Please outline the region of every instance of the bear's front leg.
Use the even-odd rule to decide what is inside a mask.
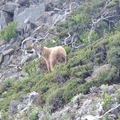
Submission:
[[[50,65],[49,61],[45,60],[47,66],[47,70],[50,71],[52,71],[50,69]]]
[[[54,71],[53,66],[54,68],[54,60],[50,60],[50,71]]]

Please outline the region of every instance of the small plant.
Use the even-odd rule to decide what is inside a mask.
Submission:
[[[24,66],[24,70],[27,74],[28,72],[28,76],[29,74],[30,76],[37,72],[37,68],[36,64],[37,64],[35,60],[32,61],[28,64]]]
[[[114,26],[115,31],[120,31],[120,19],[115,25],[115,28]]]
[[[17,35],[16,30],[17,22],[12,22],[7,25],[9,26],[7,26],[0,31],[0,38],[4,40],[9,40]]]
[[[105,110],[109,109],[112,103],[112,97],[107,94],[102,94],[103,107],[104,111]]]
[[[116,32],[116,34],[109,38],[110,42],[109,44],[109,48],[110,48],[108,52],[108,62],[112,65],[118,67],[116,68],[120,68],[120,47],[119,49],[120,43],[120,36],[119,32]]]
[[[52,93],[52,94],[48,96],[47,100],[47,104],[51,106],[52,106],[51,112],[52,111],[53,112],[59,108],[63,107],[64,103],[65,104],[64,100],[63,95],[64,90],[62,89],[57,89],[57,90]]]
[[[28,50],[32,50],[32,46],[28,46],[27,49]]]
[[[8,79],[4,80],[4,83],[7,85],[5,86],[11,87],[14,83],[15,79]]]
[[[38,116],[40,109],[41,108],[35,107],[31,110],[31,112],[29,116],[29,120],[37,120],[38,118]]]
[[[15,80],[13,79],[5,79],[3,83],[1,83],[0,88],[0,94],[2,94],[11,87],[13,86]]]
[[[109,118],[106,114],[106,116],[105,116],[100,120],[109,120]]]
[[[67,54],[68,55],[71,51],[72,48],[69,46],[65,46],[64,48]]]
[[[112,48],[111,49],[108,53],[109,57],[108,61],[113,65],[119,68],[120,68],[120,48],[119,47],[115,48],[116,47]]]
[[[8,113],[4,111],[0,111],[0,117],[1,117],[6,120],[8,119]]]
[[[119,115],[117,120],[120,120],[120,116]]]

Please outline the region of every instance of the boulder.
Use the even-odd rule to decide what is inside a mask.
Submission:
[[[0,2],[0,6],[4,5],[5,1],[6,0],[1,0]]]
[[[54,4],[51,2],[45,5],[45,11],[53,11],[54,9]]]
[[[23,65],[26,64],[28,62],[34,59],[37,58],[37,55],[36,52],[33,52],[33,53],[29,53],[24,56],[22,56],[21,65]],[[32,51],[31,51],[32,52]]]
[[[15,51],[20,49],[21,44],[22,40],[22,38],[18,37],[16,38],[12,38],[9,43],[11,48],[15,50]]]
[[[87,81],[89,81],[97,79],[101,74],[102,73],[103,73],[111,69],[111,65],[109,64],[104,64],[106,65],[98,66],[94,66],[94,71],[91,76],[85,79]]]
[[[36,92],[34,91],[28,94],[29,95],[24,95],[23,98],[24,96],[23,101],[22,103],[18,105],[18,108],[19,112],[24,113],[26,111],[27,112],[28,111],[30,106],[35,103],[36,99],[38,99],[38,95],[40,95]]]
[[[18,101],[13,100],[15,101],[11,101],[10,105],[9,106],[8,113],[11,115],[13,115],[17,113],[18,111],[18,105],[22,103]]]
[[[9,62],[10,63],[9,59],[10,61],[10,55],[5,55],[3,61],[2,65],[4,66],[8,66]]]
[[[26,76],[27,74],[25,72],[21,71],[19,72],[17,72],[12,74],[7,78],[19,80]]]
[[[22,101],[24,102],[20,102],[15,100],[11,101],[10,105],[9,106],[8,113],[11,115],[15,115],[15,114],[24,112],[28,110],[32,103],[33,104],[35,102],[38,97],[39,94],[36,92],[34,91],[32,92],[27,95],[25,95],[27,96],[23,98],[26,98]]]
[[[29,6],[30,4],[29,5],[29,0],[17,0],[14,2],[22,6]]]
[[[9,55],[13,53],[14,51],[13,47],[12,49],[11,47],[10,49],[3,51],[3,56]]]
[[[12,17],[11,17],[9,13],[8,15],[8,13],[4,11],[0,11],[0,29],[1,29],[5,26],[10,22],[12,21]]]
[[[2,6],[2,10],[11,14],[14,14],[14,11],[18,5],[19,4],[11,3],[13,2],[10,2],[6,3],[6,4]]]
[[[19,12],[18,8],[16,11],[15,9],[14,16],[14,20],[18,22],[18,28],[25,28],[26,26],[26,20],[28,20],[34,23],[35,23],[37,19],[41,17],[45,9],[45,8],[44,4],[40,4],[39,6],[37,5],[33,5],[28,8],[24,9],[23,11],[19,13]]]

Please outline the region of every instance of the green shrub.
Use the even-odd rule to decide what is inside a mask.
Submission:
[[[63,89],[64,87],[64,90],[63,97],[66,102],[70,101],[71,98],[78,94],[79,94],[80,91],[78,90],[79,86],[85,82],[83,79],[77,78],[72,78],[65,83]]]
[[[114,26],[115,31],[120,31],[120,19],[115,25],[115,28]]]
[[[58,74],[64,77],[68,77],[69,75],[69,70],[66,64],[62,63],[63,64],[56,65],[55,68],[55,72],[54,73],[55,75]]]
[[[4,40],[9,40],[17,35],[16,30],[17,22],[12,22],[7,25],[9,26],[7,26],[3,29],[0,31],[0,38]]]
[[[109,43],[109,48],[115,47],[119,47],[120,45],[120,32],[117,31],[117,33],[116,31],[113,35],[112,33],[110,37],[108,37]]]
[[[65,46],[64,48],[67,54],[68,55],[71,51],[71,47],[69,46]]]
[[[1,118],[5,119],[6,120],[7,120],[9,116],[7,112],[3,111],[1,113]]]
[[[49,47],[53,47],[57,45],[57,42],[59,38],[57,37],[59,36],[55,36],[53,37],[48,39],[42,42],[43,45]]]
[[[47,95],[47,100],[46,101],[48,105],[52,106],[52,111],[54,111],[62,107],[63,107],[63,106],[65,103],[63,96],[63,94],[64,90],[62,89],[58,89],[54,91],[48,96]]]
[[[94,55],[94,51],[90,48],[85,48],[81,50],[79,50],[77,51],[72,54],[71,55],[69,58],[69,59],[68,63],[69,67],[74,67],[79,65],[83,65],[90,62],[91,60],[94,56],[92,55]],[[74,57],[73,58],[73,56],[74,56]]]
[[[90,88],[94,86],[99,86],[103,84],[108,84],[119,83],[120,78],[120,74],[119,69],[116,64],[114,65],[110,60],[111,65],[111,69],[106,71],[106,72],[100,74],[97,78],[90,81],[85,81],[85,77],[86,78],[92,74],[93,70],[93,66],[95,66],[99,64],[97,63],[104,64],[108,64],[108,60],[112,58],[116,57],[116,51],[115,54],[110,54],[115,52],[116,50],[118,54],[119,52],[119,31],[118,33],[106,35],[106,38],[102,39],[100,39],[89,45],[85,48],[76,50],[75,52],[71,52],[70,48],[68,47],[67,46],[66,51],[68,51],[68,60],[66,64],[62,64],[55,66],[55,71],[51,72],[48,72],[38,71],[38,66],[37,68],[38,62],[36,61],[32,61],[24,67],[24,71],[30,74],[21,80],[12,82],[13,81],[5,81],[4,85],[0,85],[0,98],[4,99],[0,103],[0,110],[7,110],[9,105],[10,101],[14,99],[19,99],[18,96],[22,94],[26,94],[32,91],[37,91],[40,95],[39,100],[38,100],[41,106],[44,106],[46,102],[47,103],[52,106],[53,111],[61,107],[66,103],[68,103],[71,99],[71,98],[80,93],[86,94],[88,93]],[[57,81],[59,77],[66,81],[61,83]],[[33,118],[36,116],[36,112],[34,113],[33,114]],[[105,58],[103,57],[101,56],[105,56]]]
[[[119,115],[117,120],[120,120],[120,116]]]
[[[111,35],[113,36],[109,38],[110,42],[109,43],[108,58],[108,62],[112,65],[118,67],[116,68],[120,68],[120,47],[119,49],[120,43],[120,33],[118,32],[117,32],[113,35]]]
[[[89,91],[91,87],[98,86],[99,86],[101,85],[97,82],[99,81],[89,81],[91,82],[87,82],[85,83],[80,85],[78,88],[79,93],[88,94]]]
[[[98,86],[99,85],[104,84],[108,84],[119,83],[120,81],[119,80],[120,76],[119,71],[116,67],[112,67],[111,69],[104,72],[100,74],[100,76],[94,81],[97,81]]]
[[[15,80],[13,79],[5,79],[3,83],[0,84],[0,94],[4,93],[6,91],[11,87],[13,86]]]
[[[29,115],[29,120],[37,120],[38,118],[38,116],[40,109],[41,108],[35,107],[33,108],[32,109]]]
[[[106,94],[102,94],[103,107],[103,109],[107,111],[109,108],[110,110],[111,105],[113,102],[112,101],[112,97]]]
[[[71,76],[74,76],[84,78],[82,79],[86,78],[91,75],[92,71],[92,64],[88,64],[84,65],[80,65],[73,68],[71,68]]]
[[[23,70],[27,73],[29,73],[27,74],[31,76],[36,73],[37,73],[38,68],[37,67],[37,61],[34,60],[24,66]]]
[[[32,50],[32,46],[30,46],[25,49],[29,50]]]
[[[108,53],[108,62],[112,65],[116,66],[116,67],[120,68],[120,48],[118,47],[116,48],[111,48]]]
[[[13,83],[14,85],[15,79],[5,79],[4,81],[4,85],[5,83],[7,87],[12,87]]]

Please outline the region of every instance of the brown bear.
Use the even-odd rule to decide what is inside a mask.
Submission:
[[[44,59],[46,63],[48,71],[52,71],[55,69],[53,69],[55,65],[59,64],[60,63],[65,62],[66,64],[66,59],[67,55],[65,49],[61,46],[52,47],[50,48],[44,47],[41,45],[34,45],[34,48],[36,52],[38,55],[39,57],[41,55]]]

